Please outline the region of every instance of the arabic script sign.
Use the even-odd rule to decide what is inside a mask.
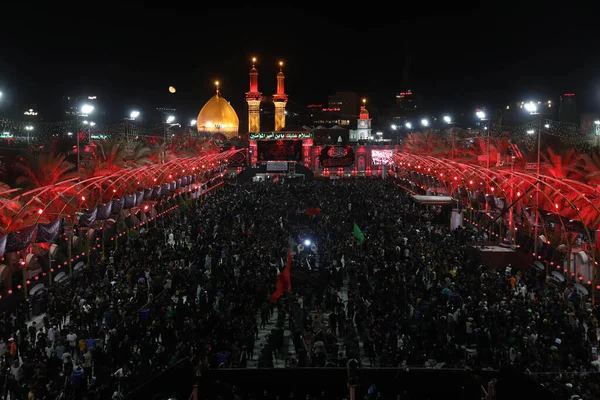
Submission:
[[[321,166],[329,168],[330,167],[345,167],[352,166],[354,162],[354,149],[350,146],[327,146],[322,149],[319,157],[320,159]]]
[[[254,140],[279,140],[302,139],[308,139],[313,137],[313,133],[303,131],[301,132],[293,132],[273,132],[249,133],[249,139]]]
[[[257,145],[258,161],[302,161],[302,141],[286,140],[278,140],[276,141],[260,141]]]

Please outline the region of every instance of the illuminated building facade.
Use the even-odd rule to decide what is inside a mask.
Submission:
[[[286,107],[288,100],[287,94],[285,94],[284,85],[285,76],[282,70],[283,62],[279,62],[280,70],[277,76],[277,92],[273,96],[273,100],[275,108],[275,132],[285,128],[286,118]]]
[[[248,104],[248,131],[253,133],[260,132],[260,107],[262,96],[258,89],[258,72],[255,66],[256,58],[252,58],[253,63],[250,72],[250,83],[249,92],[246,93],[246,100]]]
[[[363,145],[338,143],[323,145],[315,141],[316,132],[312,132],[308,130],[288,131],[281,131],[254,133],[249,133],[249,158],[250,166],[255,167],[271,161],[288,162],[290,166],[289,171],[295,170],[292,165],[299,164],[325,177],[376,176],[382,176],[385,172],[387,162],[381,160],[391,160],[393,154],[400,151],[400,145],[385,144],[381,145],[367,144]],[[323,154],[332,155],[324,163]],[[370,121],[367,117],[361,121]]]
[[[577,107],[576,98],[574,93],[567,93],[562,95],[560,99],[559,110],[559,121],[564,122],[576,124],[580,124],[580,117],[579,112]]]
[[[508,104],[501,110],[501,120],[497,121],[492,121],[493,123],[501,125],[514,126],[521,125],[532,121],[532,117],[529,112],[526,111],[525,104],[532,101],[536,104],[537,109],[543,113],[544,118],[552,119],[556,119],[558,111],[558,108],[555,101],[549,99],[543,101],[535,100],[521,101],[509,104]]]
[[[366,101],[367,100],[363,99],[363,105],[361,108],[357,122],[357,130],[350,130],[349,138],[350,142],[354,142],[364,140],[368,140],[372,137],[371,130],[371,125],[372,119],[370,118],[368,110],[366,108]]]

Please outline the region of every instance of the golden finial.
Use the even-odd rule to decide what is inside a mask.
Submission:
[[[257,59],[256,57],[252,57],[252,63],[253,67],[254,67],[257,60]]]
[[[216,89],[217,94],[219,94],[219,87],[220,83],[218,80],[214,82]]]
[[[364,106],[366,103],[366,98],[364,98],[362,100]]]
[[[279,62],[280,70],[282,70],[283,65],[283,61],[281,61]]]

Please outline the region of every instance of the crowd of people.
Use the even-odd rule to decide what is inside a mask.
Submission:
[[[509,266],[500,272],[481,265],[465,244],[476,234],[467,228],[454,229],[432,223],[440,209],[419,206],[391,180],[361,178],[337,181],[317,180],[291,184],[284,181],[241,184],[230,181],[204,199],[179,206],[147,231],[131,237],[111,254],[65,285],[49,287],[43,297],[45,315],[39,324],[26,325],[26,312],[6,314],[0,323],[0,336],[7,344],[2,372],[5,399],[106,399],[123,397],[171,366],[187,357],[200,377],[207,370],[219,368],[247,368],[249,360],[256,360],[260,368],[273,368],[281,360],[286,367],[345,367],[351,359],[363,367],[447,368],[498,369],[509,363],[564,398],[593,399],[600,388],[600,364],[597,360],[599,310],[572,288],[548,280],[545,275],[525,266]],[[290,248],[293,254],[291,290],[272,303],[269,299]],[[244,387],[231,388],[230,398],[262,398],[261,394]],[[263,347],[257,347],[259,332],[275,319],[276,323]],[[396,398],[402,390],[392,393],[365,391],[367,398]],[[359,228],[364,240],[356,237],[355,227]]]

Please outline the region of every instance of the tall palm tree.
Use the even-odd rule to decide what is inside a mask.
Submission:
[[[110,140],[96,141],[93,150],[94,159],[89,170],[84,172],[86,176],[99,176],[112,173],[124,168],[125,162],[127,155],[127,146],[126,142],[113,139]]]
[[[14,200],[9,197],[4,195],[0,195],[0,235],[6,234],[14,221],[14,217],[21,209],[23,205],[19,202]],[[0,182],[0,192],[4,192],[10,190],[10,186]]]
[[[139,141],[135,141],[125,145],[125,156],[123,160],[123,165],[127,167],[133,168],[141,166],[153,164],[151,158],[152,150],[146,143]]]
[[[585,175],[585,181],[589,184],[600,184],[600,148],[595,148],[593,153],[589,154],[584,154],[580,156],[579,164],[582,170]]]
[[[555,152],[552,148],[548,148],[545,152],[542,152],[541,156],[544,162],[541,168],[543,174],[550,176],[557,179],[566,179],[566,178],[578,180],[582,180],[586,176],[578,166],[580,158],[580,156],[573,148],[568,148],[561,152]]]
[[[479,163],[482,157],[488,156],[488,147],[487,138],[482,136],[472,138],[468,139],[465,146],[456,151],[456,156],[460,161],[468,163]],[[489,150],[490,162],[490,167],[495,166],[495,161],[493,164],[491,160],[497,159],[498,152],[496,148],[491,145]]]
[[[48,153],[41,154],[34,156],[29,153],[25,153],[16,166],[17,169],[20,174],[16,181],[17,184],[26,188],[36,188],[53,185],[68,179],[73,178],[78,176],[74,165],[66,160],[66,156],[62,154],[55,155]]]
[[[407,139],[403,144],[404,150],[413,154],[445,156],[449,149],[447,144],[440,136],[428,131],[426,132],[413,132],[409,133]]]

